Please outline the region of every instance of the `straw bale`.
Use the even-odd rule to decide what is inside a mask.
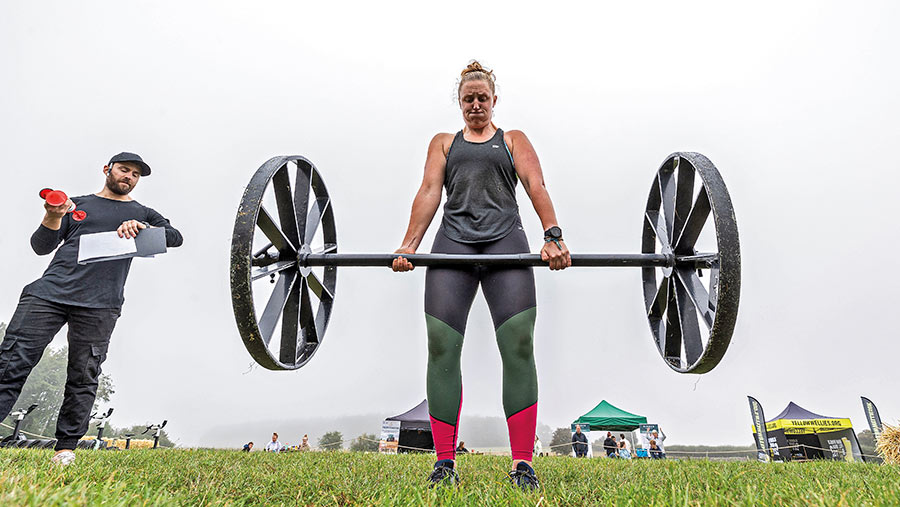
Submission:
[[[900,427],[891,426],[885,424],[882,432],[876,444],[876,449],[879,455],[884,458],[885,462],[891,464],[900,465]]]

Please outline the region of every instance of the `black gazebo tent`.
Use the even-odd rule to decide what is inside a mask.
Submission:
[[[785,410],[765,423],[769,443],[777,457],[785,460],[798,459],[830,459],[834,460],[847,459],[864,461],[858,440],[849,418],[831,417],[813,413],[790,401]],[[851,450],[847,452],[844,440],[849,444]],[[757,427],[753,426],[754,438]]]
[[[427,400],[423,400],[420,404],[404,413],[384,419],[387,421],[400,421],[400,434],[398,440],[399,447],[398,452],[402,453],[407,452],[428,452],[434,450],[434,446],[429,416]]]

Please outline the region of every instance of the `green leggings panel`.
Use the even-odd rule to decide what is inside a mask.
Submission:
[[[533,350],[533,339],[536,309],[532,307],[511,317],[496,330],[496,338],[503,366],[503,404],[506,418],[536,403],[538,396],[538,385]],[[457,423],[462,392],[461,367],[461,355],[464,338],[461,334],[442,321],[426,313],[426,324],[428,336],[427,389],[430,415],[452,426]]]
[[[444,322],[426,313],[426,324],[428,340],[428,357],[426,379],[426,388],[430,414],[437,419],[448,424],[456,426],[458,420],[462,391],[461,368],[460,364],[463,341],[463,336]]]
[[[533,352],[533,340],[536,315],[536,306],[514,315],[496,329],[496,339],[500,351],[503,367],[503,401],[504,411],[507,418],[516,413],[536,403],[538,398],[538,386],[536,369]]]

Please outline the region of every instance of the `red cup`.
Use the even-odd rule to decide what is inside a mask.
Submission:
[[[58,190],[54,190],[46,188],[40,191],[40,197],[46,200],[46,202],[52,206],[59,206],[63,204],[68,200],[68,196],[62,191]]]
[[[68,196],[62,190],[55,190],[48,188],[44,188],[39,192],[39,196],[52,206],[59,206],[65,204],[68,200]],[[72,219],[79,222],[84,220],[86,217],[86,213],[82,210],[75,210],[76,206],[74,204],[67,212],[72,213]]]

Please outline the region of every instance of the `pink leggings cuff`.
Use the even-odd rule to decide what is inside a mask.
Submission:
[[[438,420],[430,416],[433,440],[438,460],[449,459],[455,459],[456,435],[456,427]]]
[[[536,423],[537,403],[536,403],[510,416],[507,421],[512,457],[513,460],[525,460],[530,462],[533,457],[533,452],[536,427]]]

